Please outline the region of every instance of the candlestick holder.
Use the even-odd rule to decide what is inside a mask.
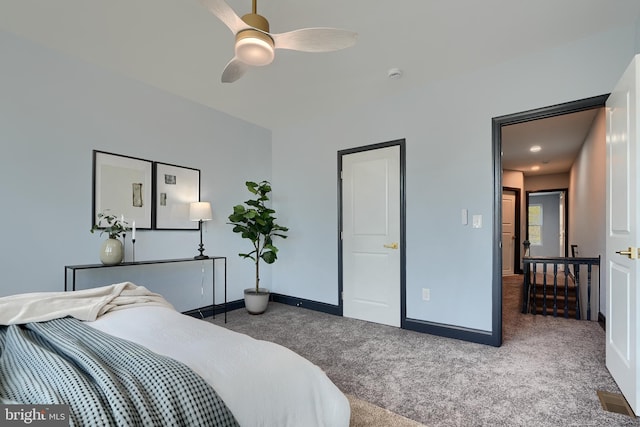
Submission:
[[[126,233],[123,233],[122,236],[123,241],[122,256],[122,261],[120,262],[126,262]]]

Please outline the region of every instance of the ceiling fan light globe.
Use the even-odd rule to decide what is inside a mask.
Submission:
[[[252,30],[248,30],[238,34],[235,46],[235,56],[248,65],[257,66],[262,66],[270,64],[273,60],[275,56],[274,45],[273,40],[267,35],[258,31]]]

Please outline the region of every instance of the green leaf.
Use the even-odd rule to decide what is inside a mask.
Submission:
[[[271,192],[272,190],[272,189],[270,185],[267,181],[262,181],[260,186],[261,192],[262,193],[266,195],[266,194]]]
[[[254,182],[250,181],[248,181],[245,183],[247,188],[251,193],[256,194],[257,194],[257,190],[258,184]]]
[[[247,230],[247,228],[245,226],[241,225],[237,225],[233,228],[233,232],[240,233],[246,232]]]
[[[271,264],[275,262],[277,258],[276,253],[272,251],[266,251],[268,252],[264,252],[261,257],[267,264]]]

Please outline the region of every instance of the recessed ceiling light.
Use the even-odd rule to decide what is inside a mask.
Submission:
[[[533,145],[535,146],[530,147],[530,152],[537,152],[541,151],[541,146],[537,145]]]

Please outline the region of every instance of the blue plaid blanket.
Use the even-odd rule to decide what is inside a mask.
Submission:
[[[212,387],[186,366],[170,358],[158,355],[141,346],[94,329],[73,318],[68,317],[40,323],[30,323],[23,325],[0,326],[0,401],[28,404],[70,404],[70,425],[81,426],[238,426],[237,421]]]

